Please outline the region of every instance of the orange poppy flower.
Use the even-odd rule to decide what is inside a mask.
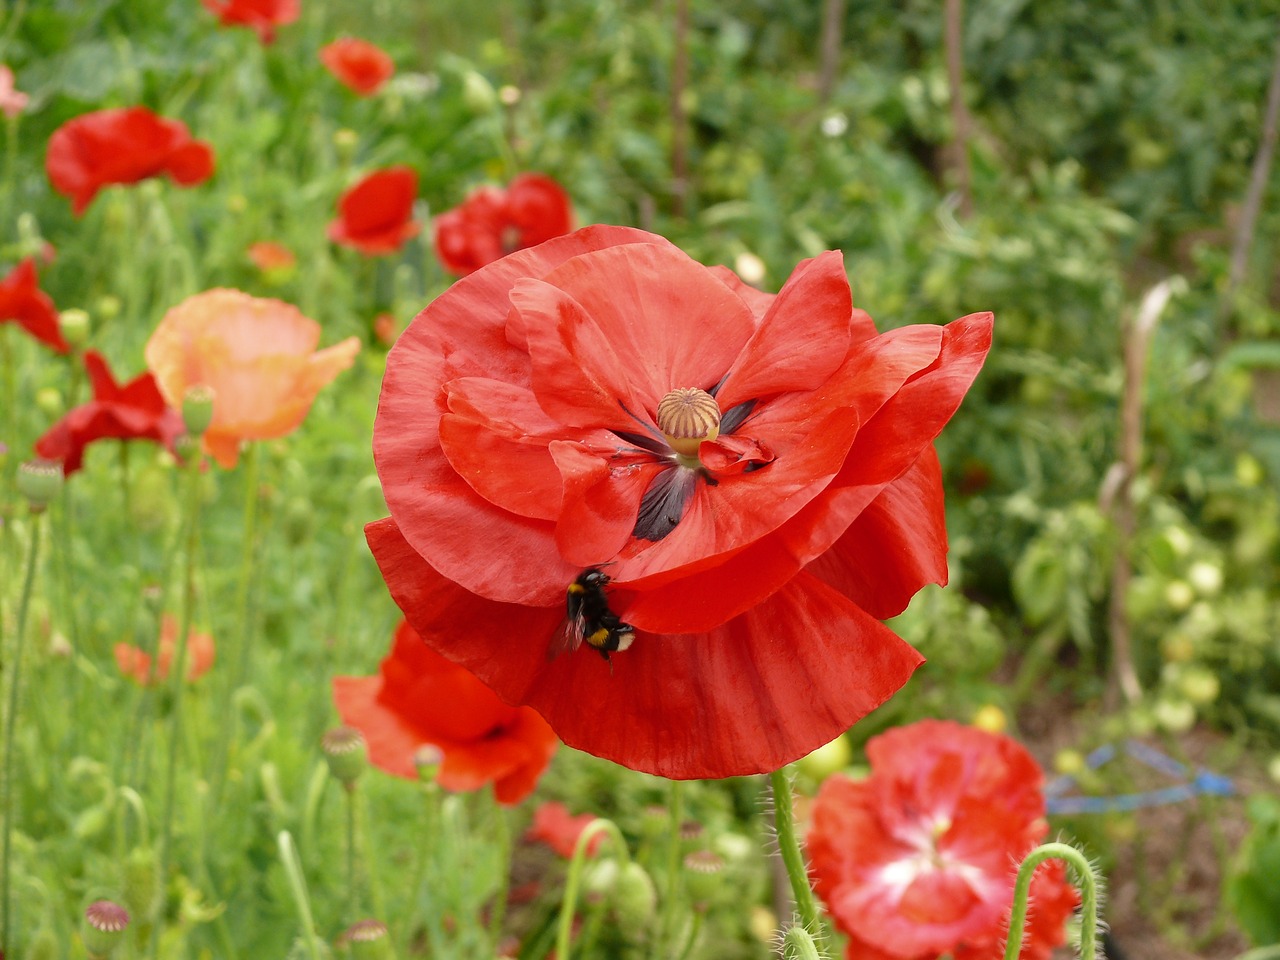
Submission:
[[[122,674],[143,685],[161,682],[168,678],[174,656],[179,627],[175,617],[166,613],[162,618],[155,674],[152,674],[150,654],[134,645],[122,642],[115,645],[113,652],[118,666]],[[215,648],[212,636],[198,633],[193,630],[188,634],[187,665],[187,682],[194,682],[210,670],[215,660]]]
[[[275,41],[275,28],[293,23],[299,18],[301,10],[301,0],[201,0],[202,4],[217,16],[222,26],[244,26],[252,29],[258,34],[261,44],[270,44]]]
[[[299,427],[320,389],[351,364],[360,346],[356,336],[316,352],[321,327],[292,305],[278,300],[257,298],[233,289],[213,289],[190,297],[167,312],[145,347],[146,361],[168,402],[179,407],[188,388],[198,385],[209,387],[215,396],[212,420],[203,437],[204,449],[225,469],[236,466],[241,441],[282,437]]]
[[[358,38],[344,37],[332,42],[321,49],[319,55],[324,66],[341,82],[359,96],[367,97],[377,92],[394,73],[394,62],[384,51],[374,44]]]

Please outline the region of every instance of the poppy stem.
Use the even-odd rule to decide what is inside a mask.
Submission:
[[[186,684],[186,665],[189,633],[191,629],[195,596],[195,572],[198,543],[200,505],[200,470],[203,458],[196,444],[187,467],[187,489],[184,568],[178,634],[169,678],[172,685],[170,717],[171,728],[165,773],[159,852],[159,877],[162,888],[166,885],[171,854],[172,827],[176,787],[176,771],[180,743],[182,739],[183,695]],[[156,959],[159,950],[161,917],[157,917],[151,940],[151,956]],[[159,659],[159,649],[157,645],[153,670]]]
[[[495,821],[495,835],[498,857],[498,888],[495,893],[490,920],[490,931],[496,950],[501,941],[503,925],[507,908],[510,883],[511,829],[507,812],[498,801],[493,792],[489,790],[491,813]]]
[[[321,960],[321,953],[310,904],[309,897],[297,850],[290,833],[283,829],[278,835],[277,842],[282,864],[285,870],[303,928],[303,936],[310,960]]]
[[[797,912],[801,925],[814,936],[822,930],[819,910],[809,879],[804,859],[795,830],[790,780],[784,767],[771,773],[770,779],[774,803],[776,833],[779,850],[791,884]]]
[[[560,912],[556,944],[556,957],[560,960],[569,960],[573,920],[577,904],[578,892],[581,885],[584,866],[592,839],[603,832],[614,842],[621,864],[626,867],[630,862],[630,856],[625,839],[616,824],[609,820],[600,818],[587,825],[578,838],[570,863]]]
[[[670,955],[665,946],[675,937],[676,913],[679,901],[678,892],[681,879],[681,830],[684,818],[683,781],[670,780],[669,806],[670,820],[666,868],[666,881],[658,928],[658,935],[654,944],[657,956]]]
[[[1021,951],[1030,893],[1030,885],[1035,871],[1045,860],[1053,858],[1064,860],[1075,874],[1082,896],[1082,914],[1079,957],[1083,960],[1094,960],[1097,951],[1099,890],[1100,881],[1094,865],[1076,848],[1062,842],[1051,842],[1037,847],[1029,853],[1020,866],[1015,883],[1012,910],[1009,926],[1009,935],[1004,956],[1006,960],[1017,960]]]
[[[13,829],[14,789],[14,743],[27,617],[37,564],[41,513],[33,510],[31,516],[31,535],[24,578],[17,611],[15,643],[11,659],[8,704],[5,716],[3,773],[3,842],[0,860],[0,955],[10,956],[12,944],[12,919],[10,881],[11,845]]]

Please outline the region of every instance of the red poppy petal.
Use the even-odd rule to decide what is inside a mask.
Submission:
[[[335,705],[344,724],[359,729],[365,737],[370,763],[388,773],[410,779],[416,779],[418,775],[413,760],[415,752],[424,742],[418,731],[380,703],[378,697],[383,682],[380,677],[352,677],[341,676],[333,678],[332,687]]]
[[[570,231],[572,224],[571,204],[568,195],[556,181],[544,175],[526,172],[514,178],[507,188],[506,197],[507,208],[512,221],[520,230],[522,247],[532,246]]]
[[[561,554],[566,560],[581,567],[596,565],[616,556],[629,539],[635,524],[641,500],[657,473],[671,468],[665,463],[646,462],[614,467],[603,457],[576,443],[555,442],[549,448],[563,481],[563,499],[557,520],[556,541]]]
[[[928,583],[944,584],[948,581],[947,544],[941,470],[935,450],[930,445],[909,470],[884,488],[877,498],[859,514],[843,536],[828,551],[807,565],[806,571],[828,583],[878,619],[888,619],[901,613],[918,590]]]
[[[411,167],[399,166],[378,171],[366,177],[345,193],[339,200],[339,212],[347,230],[351,236],[375,236],[390,230],[397,230],[409,217],[417,190],[417,174]]]
[[[560,513],[561,477],[547,444],[565,434],[564,428],[544,413],[529,390],[499,381],[475,377],[463,377],[445,384],[449,413],[441,418],[439,426],[441,446],[452,467],[476,492],[494,505],[525,517],[554,521]]]
[[[452,468],[440,450],[438,419],[448,412],[443,384],[464,376],[487,377],[526,387],[530,384],[528,357],[507,341],[508,293],[518,278],[541,275],[565,259],[612,243],[667,242],[643,231],[617,227],[590,227],[506,257],[460,280],[436,300],[406,329],[390,352],[374,432],[374,455],[389,508],[416,551],[446,576],[491,599],[548,605],[562,605],[565,587],[581,571],[561,558],[554,542],[554,526],[500,510],[476,494]]]
[[[625,400],[631,391],[648,401],[650,416],[658,401],[673,389],[684,387],[712,388],[726,373],[754,332],[754,318],[746,304],[701,265],[673,246],[645,244],[615,246],[569,260],[543,277],[579,303],[618,357],[628,358],[623,370],[601,371],[594,356],[579,357],[597,375],[605,374],[606,383],[625,375],[633,389],[617,396]]]
[[[170,175],[178,184],[185,186],[196,185],[210,178],[214,171],[214,156],[211,147],[203,141],[191,140],[173,151],[169,156],[167,167]]]
[[[716,395],[724,410],[741,402],[786,391],[812,391],[840,367],[846,355],[849,341],[852,298],[840,251],[830,251],[799,264],[770,307]]]
[[[472,670],[508,702],[526,702],[544,715],[565,743],[636,769],[675,779],[735,776],[774,770],[830,740],[891,696],[923,660],[909,645],[818,580],[802,575],[764,604],[707,635],[638,635],[630,649],[613,657],[613,669],[585,648],[547,663],[545,650],[562,612],[483,601],[438,575],[411,549],[391,520],[366,526],[366,534],[394,599],[426,642]]]
[[[496,800],[505,804],[517,803],[531,792],[557,749],[559,741],[552,729],[537,713],[528,708],[522,708],[511,725],[491,739],[447,745],[437,781],[445,788],[454,791],[476,790],[488,783],[494,783]]]
[[[104,356],[99,352],[92,350],[86,350],[83,357],[83,364],[88,375],[94,398],[98,400],[114,400],[118,394],[120,389],[111,373]]]

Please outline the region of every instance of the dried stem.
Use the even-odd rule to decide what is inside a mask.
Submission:
[[[684,109],[684,93],[688,80],[688,40],[690,21],[689,0],[675,0],[674,50],[669,107],[672,127],[672,178],[673,208],[676,215],[681,217],[685,214],[688,185],[687,154],[687,125]]]
[[[820,47],[820,69],[818,85],[819,106],[825,106],[831,98],[839,70],[839,65],[845,4],[844,0],[824,0]]]
[[[945,48],[950,94],[950,102],[953,127],[953,141],[951,147],[959,197],[958,211],[961,217],[969,217],[973,214],[972,177],[969,156],[969,143],[972,132],[972,121],[964,101],[963,90],[963,59],[962,0],[945,0]]]

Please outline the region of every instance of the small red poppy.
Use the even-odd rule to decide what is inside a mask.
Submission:
[[[438,255],[445,268],[459,275],[466,275],[516,250],[534,246],[547,240],[568,233],[573,226],[570,199],[561,186],[549,177],[534,172],[516,176],[506,190],[485,186],[473,192],[463,204],[438,216],[435,222],[435,242]]]
[[[77,116],[57,129],[49,140],[46,156],[46,171],[53,188],[73,201],[73,211],[80,216],[101,189],[113,184],[131,184],[165,173],[181,186],[192,186],[207,180],[214,171],[214,158],[209,144],[192,138],[185,123],[157,116],[144,106],[102,110]]]
[[[358,95],[367,97],[377,92],[393,74],[395,69],[392,59],[380,48],[374,44],[358,38],[340,38],[322,48],[319,55],[324,66],[341,82]]]
[[[849,936],[848,959],[932,960],[947,953],[958,960],[998,960],[1001,956],[1018,863],[1047,835],[1042,771],[1027,751],[1010,738],[950,722],[926,720],[873,737],[867,748],[871,776],[856,782],[838,773],[826,781],[814,803],[808,845],[816,887],[840,929]],[[1055,862],[1040,868],[1032,882],[1033,907],[1021,954],[1022,960],[1047,960],[1053,947],[1065,941],[1064,925],[1079,900],[1075,890],[1066,883],[1063,864]]]
[[[92,385],[93,399],[69,412],[36,442],[35,450],[44,459],[62,461],[64,475],[69,476],[81,468],[86,445],[100,439],[147,439],[163,444],[173,453],[176,440],[186,431],[181,415],[166,403],[152,374],[147,371],[121,387],[115,380],[103,356],[95,351],[84,353],[84,364]]]
[[[535,812],[533,822],[524,835],[526,840],[544,843],[565,859],[572,857],[579,839],[586,828],[598,818],[591,814],[571,815],[564,804],[552,801],[541,804]],[[593,855],[604,840],[604,833],[597,833],[588,843],[586,855]]]
[[[436,782],[449,791],[471,791],[493,782],[496,798],[503,804],[516,804],[532,791],[559,743],[548,724],[532,708],[507,706],[471,672],[449,661],[427,647],[406,622],[396,630],[392,649],[374,677],[336,677],[333,681],[333,698],[344,723],[360,730],[367,741],[370,762],[392,775],[415,779],[414,753],[423,745],[434,745],[444,754]]]
[[[301,10],[301,0],[201,0],[204,6],[219,17],[221,26],[245,26],[255,30],[263,44],[271,44],[275,38],[275,28],[293,23],[299,18]]]
[[[52,299],[39,288],[34,259],[29,257],[21,261],[0,283],[0,322],[14,321],[35,338],[60,353],[66,354],[70,349],[60,330],[59,315]]]
[[[180,627],[175,617],[167,613],[162,617],[161,630],[157,652],[158,657],[153,676],[151,655],[133,644],[119,643],[114,646],[113,653],[121,673],[143,686],[167,680],[176,651],[176,643]],[[194,682],[210,670],[214,664],[216,653],[213,637],[198,633],[193,630],[188,635],[187,664],[187,682]]]
[[[991,314],[877,334],[869,316],[854,308],[841,256],[834,251],[800,264],[778,296],[753,291],[727,270],[705,268],[659,237],[635,229],[595,226],[510,255],[457,282],[415,319],[390,351],[374,431],[374,457],[391,515],[365,531],[395,601],[431,647],[475,672],[507,702],[533,705],[568,744],[643,771],[674,778],[722,777],[774,770],[834,738],[902,687],[922,658],[878,620],[898,614],[921,586],[948,577],[941,472],[932,444],[978,372],[991,342]],[[617,647],[608,663],[587,648],[557,656],[569,612],[604,654]],[[686,413],[705,431],[687,433]]]
[[[353,248],[369,256],[393,253],[419,232],[420,224],[411,219],[413,203],[417,192],[417,176],[414,170],[404,165],[378,171],[365,177],[342,195],[338,203],[339,217],[328,225],[328,236],[333,242]]]

